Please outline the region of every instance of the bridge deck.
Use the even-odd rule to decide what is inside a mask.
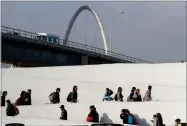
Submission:
[[[109,51],[108,51],[106,56],[105,51],[105,50],[98,48],[82,44],[69,41],[65,41],[61,39],[59,40],[59,44],[53,43],[50,42],[37,39],[37,34],[35,33],[30,32],[17,29],[15,29],[7,27],[1,26],[2,29],[1,30],[2,37],[7,37],[12,39],[16,39],[25,40],[34,43],[40,44],[47,46],[51,46],[53,47],[67,49],[65,50],[77,51],[81,53],[86,53],[88,54],[106,58],[115,60],[117,61],[127,63],[125,62],[138,63],[150,63],[150,62],[135,58],[128,56],[127,56],[117,53]]]

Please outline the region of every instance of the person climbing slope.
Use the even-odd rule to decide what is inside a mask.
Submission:
[[[56,92],[54,92],[49,95],[49,99],[52,104],[56,104],[60,103],[60,93],[59,95],[60,91],[60,88],[58,88],[57,87]]]

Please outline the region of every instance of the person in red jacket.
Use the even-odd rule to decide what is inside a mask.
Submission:
[[[98,114],[94,105],[90,106],[90,112],[87,117],[86,121],[89,122],[99,122],[99,114]]]
[[[19,98],[16,100],[15,105],[15,106],[24,105],[25,105],[26,102],[25,99],[26,92],[24,91],[22,91]]]

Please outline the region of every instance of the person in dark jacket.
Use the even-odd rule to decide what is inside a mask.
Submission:
[[[8,94],[7,91],[3,91],[3,93],[1,97],[1,106],[5,106],[5,102],[7,94]]]
[[[7,116],[15,116],[16,114],[14,107],[13,103],[12,105],[9,99],[8,101],[7,99],[6,104],[7,102],[7,107],[6,112]]]
[[[93,122],[98,123],[99,121],[99,115],[97,111],[96,110],[95,106],[93,105],[91,106],[90,106],[89,110],[90,108],[90,112],[87,117],[86,121],[89,122]]]
[[[122,109],[121,112],[120,117],[123,121],[123,124],[129,124],[128,121],[128,115],[126,109]]]
[[[135,98],[134,101],[141,102],[142,100],[140,92],[140,89],[136,89],[136,93],[135,91],[137,98],[136,96],[136,100]]]
[[[60,103],[60,93],[59,95],[60,91],[60,88],[57,88],[55,93],[54,91],[52,94],[52,101],[50,101],[54,104],[56,104]]]
[[[17,106],[21,105],[25,105],[26,102],[25,99],[26,92],[24,91],[22,91],[19,98],[16,100],[15,105]]]
[[[110,96],[114,93],[113,92],[111,89],[107,88],[106,89],[106,93],[104,95],[103,101],[110,101],[114,99]]]
[[[137,87],[133,87],[131,91],[130,98],[131,100],[135,100],[137,97],[136,92],[135,94],[136,88]]]
[[[115,96],[115,98],[114,96],[115,101],[121,101],[122,102],[123,101],[122,88],[120,87],[119,86],[118,91]]]
[[[73,88],[73,92],[71,92],[71,102],[75,103],[79,101],[77,100],[78,98],[78,92],[77,94],[78,87],[75,85]]]
[[[31,105],[31,89],[28,89],[27,93],[26,91],[25,100],[26,101],[25,104],[27,105]]]
[[[61,115],[60,119],[63,120],[67,120],[67,112],[64,106],[65,105],[61,105],[59,108],[61,109]]]
[[[156,116],[156,126],[165,126],[163,123],[163,119],[160,113],[157,113]]]

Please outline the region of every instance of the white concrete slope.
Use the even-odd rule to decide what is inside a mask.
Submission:
[[[19,108],[21,114],[15,118],[32,118],[54,120],[58,120],[60,113],[59,105],[53,105],[45,104],[49,102],[48,97],[50,93],[54,91],[57,87],[61,88],[61,104],[64,104],[68,112],[68,120],[71,121],[85,122],[86,117],[89,111],[89,106],[93,104],[96,106],[101,118],[101,122],[107,122],[122,123],[119,117],[121,109],[127,108],[134,114],[136,114],[139,121],[142,125],[147,125],[151,124],[150,120],[152,120],[152,115],[159,112],[163,115],[164,123],[168,125],[173,125],[176,118],[181,118],[183,122],[186,122],[186,63],[172,63],[170,64],[118,64],[104,65],[82,66],[55,67],[33,68],[22,68],[2,69],[2,90],[7,90],[8,94],[7,98],[14,102],[19,96],[22,90],[32,89],[32,101],[33,105],[29,107],[24,106]],[[143,97],[148,85],[152,85],[153,89],[152,92],[153,100],[160,100],[149,102],[133,103],[125,102],[121,103],[112,101],[113,102],[103,102],[102,100],[106,87],[111,88],[115,93],[120,85],[123,89],[123,94],[126,98],[130,93],[131,88],[134,86],[140,89]],[[77,85],[79,89],[78,94],[79,103],[74,104],[66,102],[66,98],[74,85]],[[5,114],[5,108],[2,108],[3,121],[7,122],[8,119]]]

